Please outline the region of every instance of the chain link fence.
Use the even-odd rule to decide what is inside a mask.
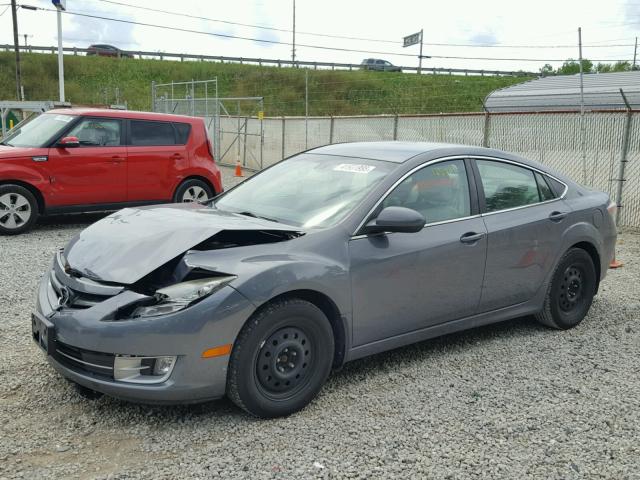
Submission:
[[[640,111],[592,111],[581,116],[579,112],[507,113],[485,113],[395,116],[391,115],[342,117],[297,117],[265,118],[263,122],[264,136],[262,167],[268,166],[296,153],[315,147],[338,142],[395,140],[444,142],[491,147],[516,153],[539,162],[569,176],[584,185],[607,192],[620,206],[620,226],[640,227]],[[623,179],[619,175],[621,163],[625,166]],[[625,154],[625,133],[628,129],[628,140]],[[222,145],[227,141],[223,132]],[[617,196],[622,186],[622,196]],[[257,168],[253,163],[249,168]]]

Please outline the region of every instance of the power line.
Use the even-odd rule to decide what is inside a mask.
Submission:
[[[93,0],[95,1],[142,10],[188,18],[226,24],[289,33],[293,30],[263,25],[257,25],[212,18],[208,17],[188,14],[179,12],[128,4],[113,0]],[[484,48],[524,48],[528,49],[539,48],[575,48],[575,45],[529,45],[489,44],[447,43],[433,43],[425,42],[424,45],[433,46]],[[320,37],[385,43],[401,45],[400,41],[384,39],[376,39],[372,38],[348,36],[300,31],[295,30],[297,34],[301,34]],[[632,44],[614,44],[610,45],[585,45],[585,47],[596,48],[625,47],[630,47],[635,46]]]
[[[226,34],[210,32],[135,21],[113,18],[79,12],[63,11],[64,14],[128,24],[157,28],[186,33],[196,34],[249,41],[261,43],[285,45],[290,46],[293,44],[286,42]],[[445,59],[477,60],[492,61],[553,62],[563,62],[567,59],[530,58],[478,57],[431,55],[432,58]],[[397,56],[414,58],[416,55],[383,51],[354,49],[305,44],[296,44],[301,47],[324,50]],[[590,59],[593,61],[621,61],[618,59],[608,58],[606,59]],[[57,10],[39,7],[34,7],[38,10],[53,12]]]

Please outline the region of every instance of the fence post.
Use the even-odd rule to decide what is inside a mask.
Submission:
[[[333,144],[334,132],[334,119],[333,115],[331,115],[330,120],[330,125],[329,140],[329,144]]]
[[[393,139],[394,141],[397,140],[398,136],[398,117],[397,113],[394,117],[393,132]]]
[[[489,111],[485,109],[484,121],[483,138],[483,147],[489,147],[490,125],[490,115]]]
[[[285,116],[282,116],[282,137],[281,152],[281,156],[283,160],[285,157],[285,135],[286,121]]]
[[[156,83],[154,79],[151,83],[151,103],[152,103],[151,107],[151,111],[155,112],[156,110]]]
[[[627,112],[624,130],[622,147],[617,182],[618,180],[616,199],[617,208],[616,215],[616,226],[620,225],[622,203],[623,197],[623,187],[625,180],[625,172],[628,154],[632,119],[633,113],[632,109],[621,87],[620,92],[627,108]]]

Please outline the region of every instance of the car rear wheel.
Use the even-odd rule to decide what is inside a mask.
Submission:
[[[275,302],[258,311],[244,326],[235,343],[231,355],[227,383],[227,396],[238,406],[254,416],[265,418],[286,416],[302,409],[317,395],[329,374],[333,360],[334,338],[328,319],[318,307],[304,300],[292,298]]]
[[[591,256],[584,250],[576,248],[570,250],[562,257],[555,270],[546,295],[543,310],[535,316],[540,323],[550,327],[563,330],[575,327],[582,321],[589,311],[596,289],[597,281],[595,268]]]
[[[37,219],[38,213],[38,207],[37,202],[33,194],[27,189],[19,185],[8,184],[0,186],[0,234],[9,235],[13,235],[22,233],[30,229]]]
[[[182,183],[177,189],[173,200],[177,203],[199,202],[203,202],[214,196],[214,193],[209,185],[202,180],[194,179],[189,179]]]

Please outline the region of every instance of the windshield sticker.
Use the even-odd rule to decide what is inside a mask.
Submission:
[[[373,166],[362,164],[339,164],[332,170],[336,171],[340,171],[354,173],[369,173],[376,168]]]
[[[63,115],[56,115],[55,120],[67,123],[74,119],[74,117],[73,116]]]

